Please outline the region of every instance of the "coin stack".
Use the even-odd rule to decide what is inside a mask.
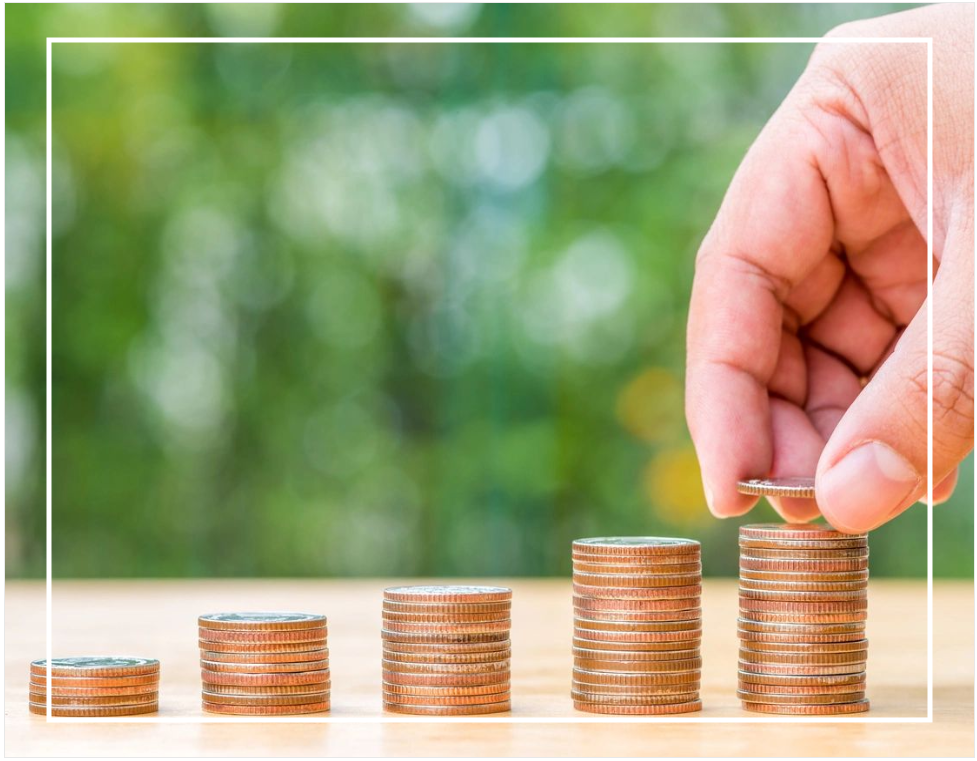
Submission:
[[[649,537],[583,538],[573,542],[574,637],[573,642],[574,667],[571,695],[576,709],[604,714],[671,714],[702,710],[699,695],[701,664],[701,567],[699,542],[686,539]]]
[[[865,698],[867,648],[865,629],[867,610],[868,549],[866,536],[840,533],[823,524],[757,524],[740,528],[740,617],[738,621],[740,643],[738,696],[746,710],[775,714],[808,715],[848,714],[867,711],[870,703]]]
[[[287,612],[235,612],[201,615],[198,620],[201,661],[203,709],[212,713],[243,715],[281,715],[323,712],[330,710],[330,675],[327,642],[327,623],[324,615]]]
[[[50,672],[52,717],[110,717],[152,713],[158,711],[159,661],[154,659],[127,657],[81,656],[82,657],[55,658]],[[47,715],[48,673],[47,660],[35,660],[30,664],[29,709],[32,714]]]
[[[383,700],[386,711],[426,715],[470,715],[510,711],[510,629],[511,589],[482,586],[403,586],[385,589],[383,604]]]

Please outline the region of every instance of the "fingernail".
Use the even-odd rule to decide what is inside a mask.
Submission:
[[[856,447],[821,476],[816,484],[818,503],[827,520],[837,529],[855,532],[867,531],[884,523],[918,486],[922,480],[905,458],[888,446],[879,442],[870,442]]]

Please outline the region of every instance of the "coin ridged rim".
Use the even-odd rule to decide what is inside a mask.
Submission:
[[[755,684],[762,684],[788,686],[833,686],[866,682],[866,671],[845,674],[781,674],[750,672],[740,670],[737,675],[740,682]]]
[[[400,705],[445,706],[482,705],[503,702],[510,699],[511,693],[507,690],[502,692],[471,695],[443,696],[435,698],[429,695],[413,695],[409,693],[404,693],[383,691],[382,696],[384,703]]]
[[[762,580],[740,577],[739,582],[739,591],[748,590],[753,591],[792,592],[840,592],[867,591],[868,587],[867,579],[846,581],[797,581],[775,580]]]
[[[618,673],[627,673],[634,672],[660,674],[674,672],[685,672],[702,670],[702,657],[696,657],[676,660],[656,661],[638,661],[626,659],[586,659],[574,656],[574,668],[590,671]]]
[[[202,691],[202,700],[208,703],[230,705],[254,705],[258,706],[277,705],[299,705],[313,703],[329,702],[331,697],[331,691],[328,689],[323,691],[288,694],[274,694],[256,695],[228,694],[206,691]]]
[[[53,695],[51,699],[53,705],[78,708],[96,706],[117,706],[140,705],[147,703],[158,702],[158,691],[128,695],[83,696],[75,695],[71,696]],[[29,702],[40,704],[46,704],[47,698],[46,693],[29,691]]]
[[[746,661],[741,658],[738,662],[738,667],[740,671],[750,674],[779,675],[812,675],[823,676],[862,673],[866,670],[867,661],[850,662],[834,665],[789,664],[757,663]]]
[[[740,570],[740,581],[763,581],[769,583],[783,583],[787,584],[796,583],[868,583],[870,570],[866,568],[861,570],[842,572],[791,572],[748,570]]]
[[[456,642],[402,641],[387,639],[383,639],[383,648],[385,652],[390,652],[412,654],[472,654],[479,653],[487,655],[505,650],[511,650],[511,642],[509,638],[483,642]]]
[[[739,606],[741,610],[758,611],[773,613],[795,613],[810,614],[833,613],[850,613],[867,610],[868,606],[867,598],[838,601],[802,601],[753,599],[740,595]]]
[[[50,669],[52,676],[79,677],[89,678],[98,677],[105,678],[157,674],[160,670],[160,662],[156,659],[125,656],[73,656],[75,657],[53,658],[54,666]],[[30,673],[45,676],[48,672],[46,659],[40,659],[30,662]],[[92,662],[86,666],[86,661]]]
[[[330,680],[330,669],[325,669],[313,671],[273,673],[245,673],[219,672],[201,668],[201,681],[213,684],[269,686],[320,683]]]
[[[572,650],[572,657],[587,660],[601,660],[616,659],[651,662],[688,659],[699,656],[699,646],[680,650],[616,650],[585,648],[574,646]]]
[[[285,663],[304,663],[327,659],[329,652],[329,648],[321,648],[315,650],[292,652],[262,653],[258,652],[238,653],[229,653],[220,651],[200,650],[201,661],[217,662],[227,664],[262,664]]]
[[[699,690],[676,693],[655,694],[651,693],[643,694],[607,694],[579,691],[571,688],[571,699],[576,702],[605,705],[635,705],[639,706],[660,705],[671,705],[692,702],[699,699]]]
[[[427,697],[434,700],[444,697],[483,695],[494,695],[510,692],[510,681],[499,682],[481,685],[456,686],[452,685],[446,686],[409,685],[382,682],[382,688],[385,693],[411,695],[422,697]]]
[[[816,550],[831,551],[843,548],[868,548],[867,538],[850,535],[843,539],[824,540],[810,539],[779,539],[740,537],[738,542],[740,549],[778,549],[787,551],[802,550]]]
[[[476,653],[404,653],[397,651],[393,651],[383,648],[383,660],[403,663],[426,664],[466,664],[490,662],[502,660],[509,660],[511,656],[511,647],[504,650]]]
[[[98,686],[76,687],[66,687],[54,685],[51,689],[51,694],[55,696],[72,697],[70,696],[83,697],[140,695],[158,692],[159,687],[158,682],[144,685],[126,686]],[[29,684],[29,691],[42,694],[47,694],[47,688],[44,683],[31,680]]]
[[[248,716],[273,715],[283,715],[317,713],[328,712],[331,708],[331,702],[327,700],[316,703],[309,703],[285,705],[235,705],[209,702],[202,699],[202,709],[207,712],[220,714]]]
[[[494,661],[485,661],[470,663],[417,663],[383,659],[381,665],[384,670],[402,673],[431,674],[478,674],[510,671],[510,658]]]
[[[738,688],[736,695],[740,701],[776,705],[834,705],[860,701],[865,698],[865,691],[847,693],[819,694],[787,694],[755,693]]]
[[[868,657],[868,650],[861,650],[837,652],[821,652],[791,653],[750,650],[742,647],[739,651],[740,660],[763,664],[837,665],[855,662],[866,662]]]
[[[699,648],[702,639],[679,641],[645,642],[602,640],[596,640],[580,637],[575,634],[572,640],[572,646],[587,649],[619,651],[624,652],[632,651],[643,652],[664,652],[684,649]]]
[[[832,685],[818,684],[811,685],[797,684],[762,684],[746,681],[741,677],[737,683],[739,689],[755,694],[771,694],[789,696],[820,695],[833,695],[864,691],[866,686],[866,680]]]
[[[214,694],[261,697],[262,696],[284,696],[330,692],[331,688],[331,680],[328,679],[322,682],[294,685],[275,685],[265,686],[216,684],[204,682],[202,686],[202,691]]]
[[[52,686],[73,687],[128,687],[150,685],[159,685],[159,671],[150,674],[130,676],[77,677],[57,676],[50,677]],[[31,671],[30,676],[32,681],[47,683],[48,678],[46,674]]]
[[[752,496],[763,496],[786,497],[805,499],[815,499],[815,493],[814,477],[779,477],[777,478],[754,478],[737,481],[737,489],[740,493]]]
[[[867,590],[826,590],[828,591],[749,589],[741,586],[739,592],[741,598],[745,599],[769,601],[779,601],[788,600],[794,602],[845,602],[855,600],[867,599]]]
[[[798,560],[755,560],[741,556],[739,563],[740,571],[761,571],[794,572],[803,573],[807,571],[823,573],[835,571],[839,572],[868,570],[868,560],[852,559]]]
[[[432,686],[459,686],[492,684],[510,681],[510,670],[503,670],[474,673],[420,673],[382,670],[382,680],[394,684]]]
[[[789,715],[832,715],[849,714],[865,712],[869,710],[870,704],[867,699],[853,703],[846,703],[823,705],[783,705],[743,701],[742,705],[745,710],[763,713],[769,713]]]
[[[426,706],[416,705],[405,705],[384,701],[384,709],[391,712],[424,715],[441,715],[445,716],[460,715],[471,715],[506,712],[511,711],[511,700],[475,705],[461,705],[457,706],[437,705]]]
[[[326,642],[329,627],[322,626],[280,631],[255,630],[213,629],[198,626],[198,635],[200,642],[245,643],[254,644],[274,644],[308,642]]]
[[[200,666],[210,671],[215,672],[250,674],[263,674],[284,673],[307,672],[325,670],[329,669],[329,660],[328,657],[320,660],[299,662],[257,663],[232,663],[209,661],[201,659]]]
[[[768,653],[835,653],[859,651],[868,649],[868,639],[864,638],[856,640],[836,642],[817,643],[797,642],[771,642],[763,640],[745,640],[741,639],[741,649],[745,648],[755,652]]]
[[[648,610],[644,609],[618,610],[583,608],[575,604],[573,610],[575,618],[586,620],[598,620],[610,623],[615,622],[655,623],[686,622],[694,620],[701,620],[701,607],[681,609]],[[625,601],[601,601],[605,602],[627,602]]]
[[[403,632],[381,629],[381,639],[396,642],[438,644],[459,644],[497,642],[508,642],[510,630],[487,632],[448,632],[426,633]]]
[[[828,558],[837,559],[867,559],[869,555],[869,548],[866,544],[866,547],[819,549],[761,548],[757,547],[740,547],[741,555],[747,555],[755,559],[824,559]]]
[[[477,603],[493,602],[511,600],[512,596],[512,589],[504,587],[459,585],[413,585],[389,587],[383,591],[384,599],[388,601],[412,602]]]
[[[210,629],[254,631],[282,631],[324,627],[328,624],[326,615],[295,612],[274,611],[264,612],[247,611],[249,612],[228,612],[204,614],[198,617],[198,626]]]
[[[576,584],[605,587],[654,588],[658,589],[676,587],[700,586],[702,578],[701,572],[690,574],[633,574],[587,573],[574,570],[571,578]]]
[[[742,616],[737,619],[737,624],[740,629],[762,633],[781,634],[795,634],[799,635],[810,634],[839,634],[862,633],[866,630],[863,622],[797,623],[799,622],[760,621]]]
[[[702,623],[701,617],[680,621],[662,621],[604,620],[574,616],[574,626],[581,629],[617,632],[659,632],[682,631],[701,629]]]
[[[401,623],[450,625],[459,624],[463,625],[484,623],[497,624],[512,621],[508,611],[480,613],[426,613],[398,612],[383,610],[382,615],[383,622]]]
[[[749,539],[798,540],[834,541],[855,538],[863,538],[867,540],[867,533],[855,533],[851,534],[838,531],[826,524],[811,523],[789,524],[765,523],[767,524],[747,524],[739,527],[739,537]]]
[[[445,615],[499,613],[508,615],[511,610],[511,599],[493,602],[477,603],[404,602],[390,600],[382,600],[382,611],[403,614],[409,613]]]
[[[595,671],[580,668],[575,666],[573,670],[573,678],[577,681],[584,684],[600,684],[646,686],[665,684],[699,683],[701,679],[701,670],[692,670],[684,672],[654,673],[646,673],[634,672],[630,673]]]
[[[597,703],[587,703],[573,700],[574,709],[593,713],[637,715],[659,715],[694,712],[701,711],[702,707],[701,699],[684,703],[679,703],[660,705],[642,705],[638,706],[616,705]]]
[[[151,702],[134,705],[122,706],[106,706],[102,707],[96,706],[78,708],[63,706],[52,706],[52,716],[57,717],[110,717],[135,715],[158,712],[158,702]],[[30,713],[47,716],[47,708],[46,704],[29,703]]]
[[[457,622],[445,623],[423,622],[408,622],[383,620],[383,631],[413,634],[477,634],[503,632],[509,632],[511,628],[511,620],[507,618],[499,621],[479,622]]]
[[[614,643],[680,643],[700,640],[702,635],[702,628],[690,629],[646,632],[647,631],[620,631],[588,629],[575,622],[574,629],[574,636],[584,640]]]
[[[595,554],[605,554],[636,555],[642,556],[657,555],[679,556],[699,553],[701,549],[701,543],[695,540],[684,538],[641,536],[643,537],[600,537],[584,538],[573,540],[571,550]]]
[[[698,574],[702,574],[702,566],[700,561],[679,564],[669,563],[642,563],[634,562],[630,563],[624,562],[615,563],[597,562],[573,558],[572,569],[574,573],[612,574],[629,575],[655,574],[665,576],[676,576]]]
[[[762,611],[745,609],[741,607],[739,611],[741,616],[749,616],[756,620],[763,622],[813,624],[844,623],[855,623],[867,621],[867,610],[839,613],[815,613]]]
[[[198,645],[201,650],[231,654],[274,654],[307,653],[322,650],[327,646],[327,638],[316,641],[275,643],[261,642],[252,643],[232,642],[217,642],[202,640],[198,640]]]
[[[572,586],[574,595],[608,600],[630,600],[639,601],[649,609],[681,609],[700,606],[701,585],[691,585],[676,587],[649,588],[645,587],[604,587],[580,584],[575,581]]]
[[[619,696],[649,696],[649,697],[698,693],[700,685],[700,681],[673,683],[637,684],[633,683],[620,684],[606,683],[601,684],[581,682],[574,678],[571,683],[571,691],[610,697]]]

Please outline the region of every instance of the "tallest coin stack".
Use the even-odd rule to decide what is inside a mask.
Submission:
[[[840,533],[822,524],[761,524],[740,527],[739,696],[745,709],[765,713],[800,715],[828,715],[858,713],[869,709],[865,694],[868,639],[864,638],[867,610],[868,549],[866,536]]]

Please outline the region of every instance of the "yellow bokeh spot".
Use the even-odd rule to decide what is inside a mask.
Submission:
[[[637,438],[653,443],[671,440],[684,428],[684,397],[682,384],[674,374],[661,368],[650,368],[643,371],[626,385],[619,394],[616,406],[617,417],[623,426]]]
[[[701,483],[700,471],[696,455],[690,444],[658,451],[643,471],[642,478],[644,491],[655,512],[663,519],[674,525],[690,526],[703,524],[709,520],[710,515],[706,506]]]

